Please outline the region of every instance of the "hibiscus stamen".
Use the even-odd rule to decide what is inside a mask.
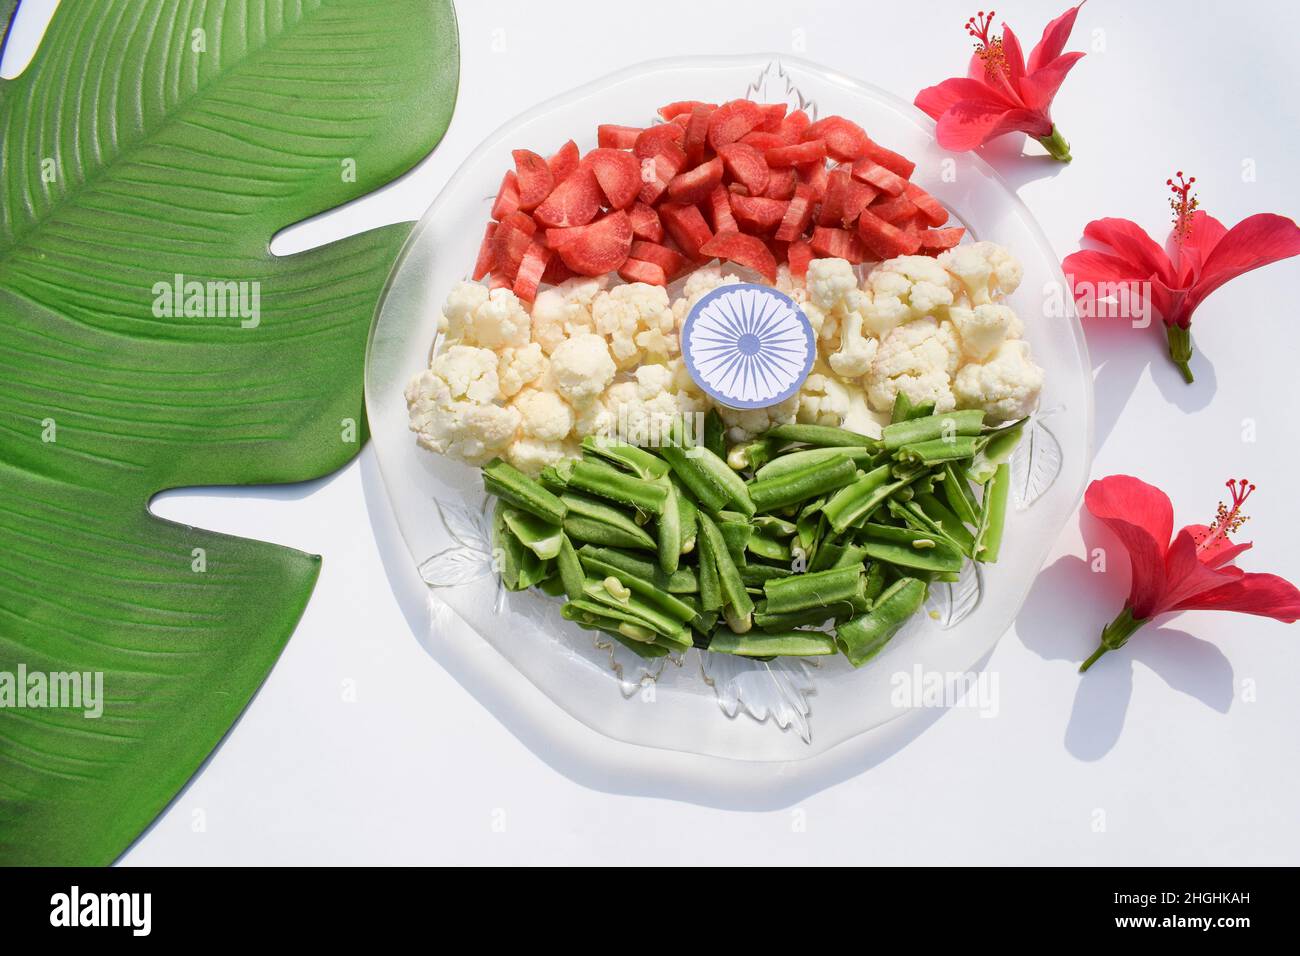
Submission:
[[[1216,515],[1205,536],[1198,544],[1198,551],[1204,551],[1221,539],[1239,530],[1249,519],[1240,509],[1256,487],[1246,479],[1229,479],[1225,484],[1230,492],[1232,500],[1230,506],[1221,501],[1217,504]]]
[[[1184,180],[1182,171],[1176,171],[1177,183],[1172,179],[1167,179],[1166,183],[1173,194],[1169,202],[1174,214],[1174,239],[1180,245],[1190,234],[1192,226],[1192,215],[1199,205],[1197,198],[1191,194],[1191,186],[1197,181],[1194,176]]]
[[[986,14],[980,10],[976,17],[969,18],[966,24],[966,30],[970,36],[974,38],[976,54],[984,63],[987,76],[991,79],[1001,79],[1005,75],[1006,63],[1002,38],[991,36],[990,31],[995,12],[991,10]]]

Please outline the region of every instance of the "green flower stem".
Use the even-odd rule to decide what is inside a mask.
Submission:
[[[1122,647],[1134,633],[1146,623],[1147,619],[1134,617],[1131,607],[1127,607],[1109,624],[1103,630],[1099,647],[1079,668],[1080,673],[1085,672],[1106,652]]]
[[[1072,162],[1072,157],[1070,153],[1070,147],[1062,135],[1058,127],[1054,124],[1049,135],[1042,137],[1036,137],[1037,141],[1042,145],[1053,158],[1064,163]]]
[[[1190,334],[1190,329],[1176,325],[1170,325],[1167,331],[1170,355],[1172,360],[1182,374],[1186,383],[1192,383],[1194,379],[1189,364],[1193,349]]]

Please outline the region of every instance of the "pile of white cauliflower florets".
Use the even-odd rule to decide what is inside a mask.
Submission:
[[[674,302],[664,288],[638,283],[610,285],[607,279],[574,279],[539,293],[530,313],[511,291],[463,281],[452,290],[442,312],[442,340],[429,367],[412,380],[406,391],[412,427],[423,447],[472,464],[481,464],[498,455],[529,473],[577,453],[583,436],[614,433],[628,442],[660,434],[685,413],[705,411],[710,402],[691,379],[679,354],[679,331],[689,311],[704,294],[724,284],[748,281],[712,265],[693,272]],[[754,411],[717,410],[737,442],[785,421],[838,425],[875,435],[901,391],[915,404],[934,402],[937,411],[981,407],[992,422],[1019,418],[1033,410],[1043,383],[1043,371],[1033,363],[1020,320],[1002,300],[1020,285],[1022,267],[1004,248],[981,241],[955,248],[937,257],[904,256],[876,265],[862,281],[854,266],[841,259],[812,260],[805,281],[793,279],[783,265],[776,285],[801,304],[819,337],[819,359],[800,392],[782,404]]]

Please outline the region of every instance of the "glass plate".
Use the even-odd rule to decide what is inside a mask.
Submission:
[[[740,760],[787,761],[811,757],[922,704],[918,680],[955,682],[987,654],[1013,621],[1056,536],[1077,505],[1092,462],[1092,384],[1082,331],[1064,286],[1057,258],[1026,207],[981,158],[942,151],[933,139],[933,123],[914,107],[877,88],[787,56],[681,58],[636,65],[542,104],[502,126],[470,155],[424,214],[394,266],[371,333],[366,366],[367,411],[380,469],[401,532],[436,606],[443,602],[554,702],[584,724],[615,739],[653,747]],[[645,125],[663,103],[684,99],[722,101],[740,96],[801,107],[813,114],[841,114],[863,125],[875,139],[918,163],[913,179],[947,205],[975,239],[992,239],[1010,248],[1024,263],[1024,283],[1011,299],[1047,380],[1039,412],[1013,460],[1014,497],[1000,562],[964,573],[959,583],[937,587],[927,614],[919,614],[874,661],[855,671],[843,658],[757,662],[696,652],[647,662],[616,644],[561,620],[557,601],[534,592],[505,593],[492,573],[485,500],[477,470],[419,449],[409,428],[403,391],[410,378],[426,366],[446,291],[471,269],[502,171],[512,166],[511,148],[529,147],[547,155],[570,137],[589,150],[599,123]]]

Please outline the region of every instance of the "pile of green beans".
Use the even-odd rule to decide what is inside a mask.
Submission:
[[[643,448],[593,436],[583,440],[581,459],[563,461],[532,479],[498,458],[483,468],[484,485],[498,500],[493,517],[494,546],[503,583],[514,591],[533,587],[564,599],[562,616],[584,628],[603,632],[646,658],[691,648],[763,659],[843,653],[855,667],[873,658],[925,603],[931,582],[955,580],[968,561],[996,562],[1001,546],[1010,486],[1009,457],[1020,437],[1023,421],[991,429],[978,409],[935,414],[932,406],[914,406],[901,394],[880,439],[827,425],[779,425],[753,440],[728,446],[725,427],[713,411],[705,422],[703,445],[690,446],[679,429],[664,447]]]

